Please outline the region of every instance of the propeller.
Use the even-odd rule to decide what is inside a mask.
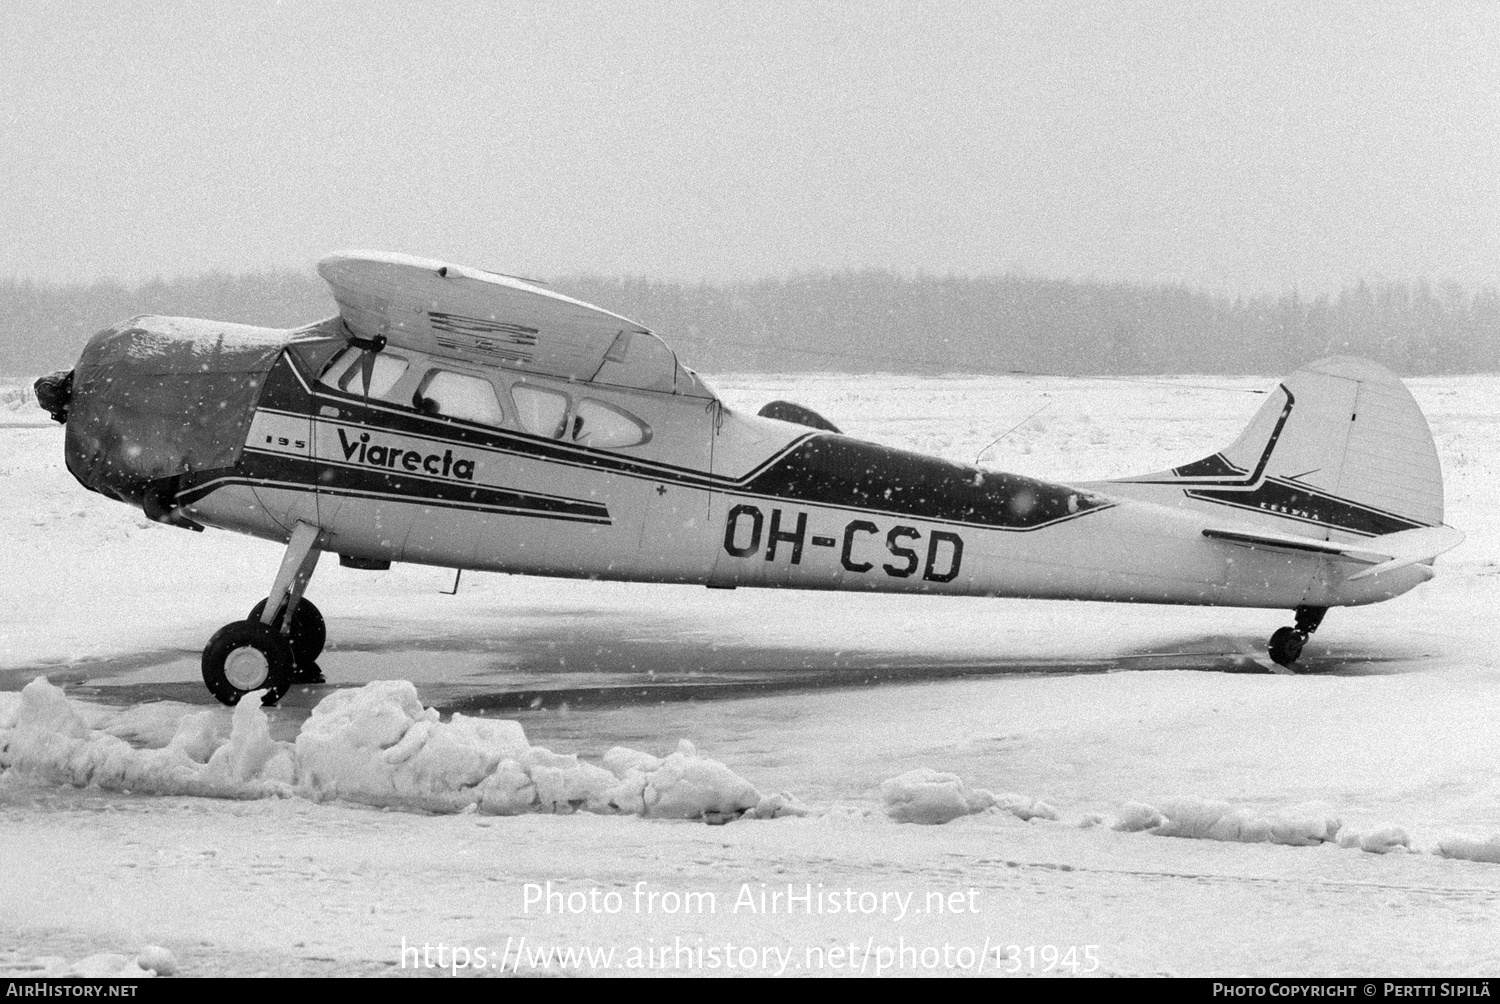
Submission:
[[[38,403],[57,422],[66,424],[73,391],[74,370],[55,372],[37,379],[34,384],[34,391]]]

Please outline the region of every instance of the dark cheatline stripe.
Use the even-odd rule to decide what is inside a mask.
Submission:
[[[1211,456],[1173,469],[1173,474],[1183,478],[1212,477],[1225,477],[1242,476],[1248,472],[1233,465],[1221,452]]]
[[[533,516],[608,525],[611,521],[607,507],[598,503],[548,497],[460,482],[438,481],[379,471],[320,464],[305,459],[246,451],[239,465],[231,471],[206,472],[183,480],[177,494],[178,504],[187,504],[204,497],[216,488],[231,483],[272,484],[337,495],[388,498],[397,501],[478,511]]]
[[[836,436],[818,435],[804,442],[744,487],[747,494],[943,521],[1010,529],[1030,529],[1105,507],[1112,503],[1065,487],[1010,474],[982,471],[926,456]]]
[[[1188,489],[1186,493],[1189,497],[1272,514],[1336,529],[1374,536],[1417,528],[1426,524],[1276,480],[1268,480],[1250,490],[1214,489]]]

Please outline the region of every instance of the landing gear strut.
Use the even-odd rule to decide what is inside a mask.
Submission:
[[[202,674],[209,691],[224,704],[235,705],[245,694],[261,690],[264,705],[274,705],[294,683],[318,683],[324,680],[315,660],[322,650],[327,634],[320,611],[301,597],[322,553],[317,545],[321,534],[317,527],[300,521],[292,532],[287,549],[269,596],[253,608],[248,619],[221,627],[203,650]]]
[[[1280,666],[1289,667],[1298,659],[1308,638],[1319,626],[1326,612],[1327,607],[1298,606],[1295,611],[1295,626],[1285,626],[1274,632],[1269,641],[1268,650],[1271,659]]]

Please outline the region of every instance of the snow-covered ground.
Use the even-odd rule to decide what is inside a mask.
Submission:
[[[0,744],[11,767],[0,776],[0,973],[164,945],[186,973],[425,973],[401,944],[484,948],[491,967],[552,945],[617,950],[610,972],[669,970],[836,973],[981,971],[1218,974],[1492,974],[1500,965],[1500,626],[1500,522],[1485,502],[1500,490],[1500,376],[1412,380],[1440,445],[1451,523],[1469,534],[1429,584],[1384,605],[1332,612],[1304,655],[1305,676],[1269,675],[1253,657],[1287,616],[1275,612],[691,589],[466,574],[456,597],[448,573],[409,566],[371,574],[323,563],[309,592],[330,620],[331,650],[319,661],[335,684],[407,678],[414,688],[299,689],[269,713],[215,706],[197,681],[197,654],[207,636],[263,597],[280,556],[277,546],[221,533],[172,530],[79,488],[62,468],[61,429],[0,385],[0,584]],[[1215,451],[1244,427],[1268,380],[1193,377],[1143,380],[729,376],[713,382],[732,405],[753,408],[776,396],[809,405],[858,436],[1056,481],[1159,470]],[[647,703],[597,698],[604,687],[656,687]],[[497,693],[534,692],[538,707],[501,711]],[[655,700],[689,685],[708,701]]]

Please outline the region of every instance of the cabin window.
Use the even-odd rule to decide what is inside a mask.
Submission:
[[[569,403],[567,395],[557,392],[517,383],[511,387],[511,395],[520,423],[530,433],[552,439],[562,438],[566,423]]]
[[[413,396],[413,405],[425,414],[452,418],[495,426],[502,424],[503,414],[492,385],[486,379],[445,370],[433,370]]]
[[[573,417],[570,429],[570,438],[579,444],[602,448],[621,448],[642,444],[650,438],[650,430],[645,424],[622,410],[591,399],[585,399],[579,405]]]
[[[351,347],[320,377],[320,382],[352,394],[381,398],[386,396],[406,371],[409,365],[406,359],[383,352],[374,355],[369,390],[367,395],[364,379],[366,367],[361,361],[365,354],[363,350]]]

